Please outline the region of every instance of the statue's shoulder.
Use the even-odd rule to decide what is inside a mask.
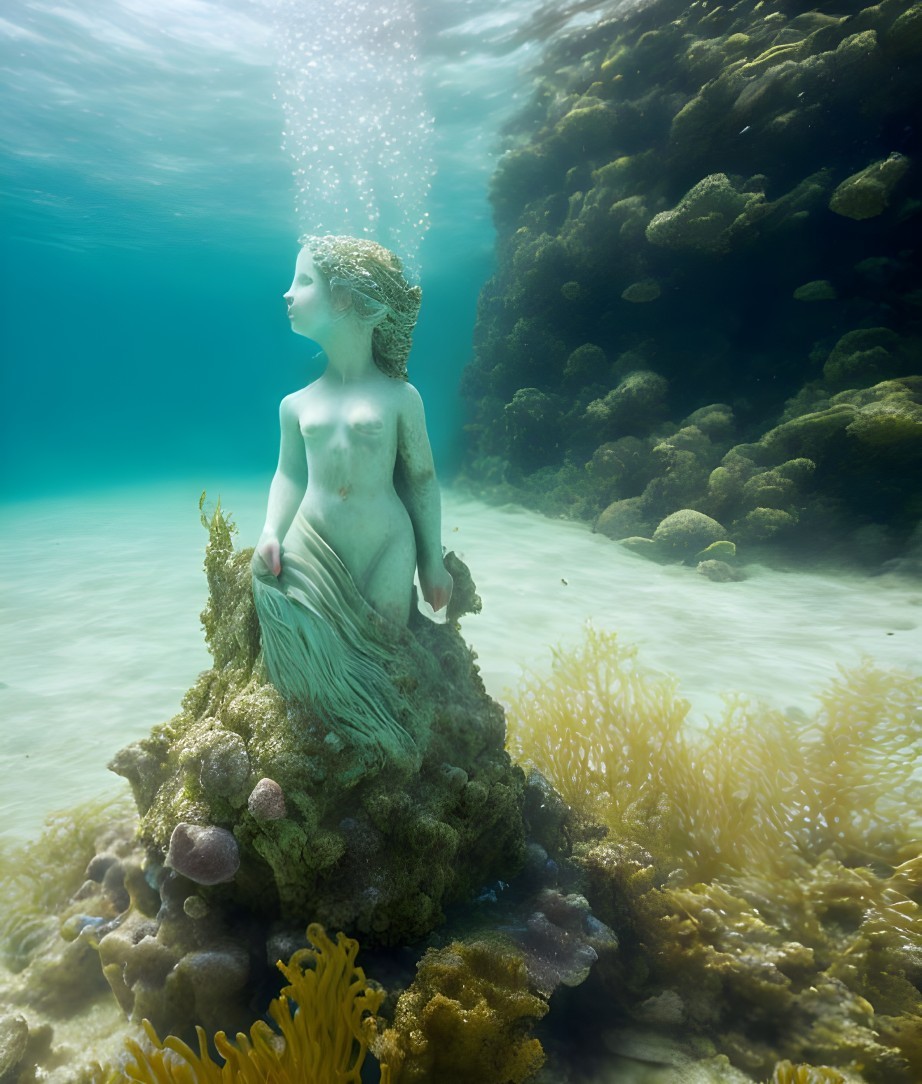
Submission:
[[[312,395],[316,390],[317,381],[314,381],[304,387],[291,392],[284,396],[279,407],[283,411],[297,411],[304,402],[310,399]]]
[[[401,409],[418,409],[422,401],[419,393],[415,386],[407,381],[394,378],[390,378],[391,393]]]

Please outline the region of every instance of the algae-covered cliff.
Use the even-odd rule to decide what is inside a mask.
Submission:
[[[922,5],[893,0],[871,5],[843,0],[821,5],[744,0],[731,6],[661,0],[551,47],[533,101],[517,121],[491,187],[498,234],[497,271],[481,294],[474,358],[463,383],[472,410],[466,478],[478,488],[523,500],[551,514],[590,519],[611,538],[650,537],[664,517],[687,508],[716,520],[724,538],[744,547],[810,545],[878,563],[912,553],[921,512],[916,481],[922,459],[922,297],[918,253],[922,212],[917,111],[922,85]]]

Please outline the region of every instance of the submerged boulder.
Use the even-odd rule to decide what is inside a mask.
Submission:
[[[683,509],[668,516],[660,522],[653,534],[653,540],[657,545],[677,558],[682,559],[691,557],[711,544],[726,538],[727,533],[724,527],[709,516],[691,509]]]
[[[738,191],[724,173],[717,173],[704,178],[692,187],[672,210],[656,214],[647,227],[645,236],[651,244],[680,249],[694,249],[706,252],[723,252],[730,248],[735,234],[746,228],[750,220],[765,201],[760,193]]]
[[[885,159],[873,162],[860,171],[845,179],[833,192],[829,204],[830,210],[842,216],[857,220],[862,220],[878,216],[887,208],[892,191],[909,168],[909,160],[901,154],[893,153]]]

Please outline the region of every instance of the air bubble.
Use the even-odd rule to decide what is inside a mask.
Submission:
[[[278,93],[283,115],[282,149],[293,159],[294,203],[298,232],[331,232],[373,236],[402,255],[409,271],[416,271],[418,251],[430,220],[425,207],[434,171],[432,144],[433,121],[423,97],[416,49],[417,33],[411,0],[317,0],[309,6],[297,0],[274,0]]]

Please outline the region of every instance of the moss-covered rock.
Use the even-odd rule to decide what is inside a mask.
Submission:
[[[646,279],[631,284],[623,290],[621,296],[623,300],[636,304],[648,303],[656,300],[660,297],[662,292],[660,284],[655,279]]]
[[[646,228],[646,238],[651,244],[680,249],[686,248],[711,253],[718,253],[728,250],[737,236],[742,234],[764,204],[764,198],[760,193],[738,191],[725,174],[719,173],[704,178],[689,190],[672,210],[656,214]]]
[[[843,180],[834,191],[829,202],[830,210],[847,218],[862,220],[880,215],[888,206],[892,192],[909,168],[909,159],[898,153],[893,153],[885,159],[873,162],[860,171]]]
[[[755,507],[733,525],[734,533],[744,541],[762,543],[775,539],[777,535],[790,531],[796,526],[797,520],[794,515],[782,509],[771,507]]]
[[[922,280],[913,247],[922,209],[922,176],[912,167],[920,146],[914,105],[922,96],[922,39],[918,4],[840,0],[818,8],[768,8],[754,0],[723,7],[659,0],[591,25],[549,48],[532,103],[510,127],[510,146],[492,183],[498,233],[496,272],[482,293],[471,374],[465,380],[473,414],[465,478],[481,490],[518,498],[538,508],[594,519],[616,501],[643,497],[643,515],[653,523],[682,508],[697,509],[731,526],[759,506],[786,513],[800,527],[775,534],[772,546],[789,551],[826,521],[843,542],[871,523],[906,544],[919,517],[912,456],[859,454],[859,434],[899,412],[877,408],[848,434],[859,404],[841,396],[919,373]],[[522,387],[561,397],[544,455],[512,461],[502,411]],[[629,435],[644,443],[629,480],[617,479],[612,445]],[[751,480],[798,458],[815,464],[809,480]],[[691,425],[710,438],[712,448],[680,446],[672,436]],[[723,458],[743,439],[749,468]],[[565,484],[579,489],[569,502],[562,497]]]
[[[654,531],[653,541],[676,558],[683,559],[693,556],[711,544],[725,538],[727,533],[725,528],[712,518],[691,509],[681,509],[662,520]]]
[[[829,386],[835,388],[855,388],[877,383],[893,375],[896,364],[892,351],[900,339],[891,329],[879,327],[861,329],[849,332],[841,337],[829,355],[823,368],[823,376]]]
[[[556,458],[562,412],[562,404],[560,398],[535,388],[523,388],[516,391],[511,401],[505,406],[505,416],[509,462],[521,467],[539,467]]]
[[[620,540],[631,537],[644,536],[650,529],[649,520],[642,500],[636,497],[619,500],[612,503],[600,514],[594,525],[596,531],[614,540]]]
[[[599,434],[616,436],[631,435],[647,432],[665,413],[665,399],[668,389],[667,381],[661,376],[651,371],[638,370],[627,374],[618,385],[603,397],[588,404],[585,411],[585,419]]]
[[[837,292],[832,284],[826,279],[815,280],[802,284],[793,291],[794,300],[809,302],[835,300],[838,296]]]
[[[917,460],[922,452],[922,405],[898,396],[893,396],[879,402],[869,404],[858,409],[855,418],[846,429],[847,434],[863,444],[873,448],[886,448],[899,453],[908,452]]]
[[[186,696],[181,714],[117,756],[112,767],[131,782],[141,817],[141,834],[154,869],[168,862],[209,904],[241,907],[251,913],[301,924],[311,917],[336,928],[360,931],[367,942],[402,943],[420,938],[440,922],[446,904],[466,897],[492,878],[515,871],[523,854],[523,778],[503,750],[503,712],[485,693],[469,652],[454,624],[435,625],[418,614],[401,636],[402,662],[391,676],[401,700],[400,720],[419,745],[423,768],[417,773],[395,763],[358,772],[348,744],[305,709],[287,705],[262,675],[251,639],[238,637],[235,630],[252,628],[250,583],[239,572],[247,556],[232,549],[232,529],[220,510],[212,517],[206,564],[211,592],[206,618],[210,644],[222,645],[222,665],[204,673]],[[251,799],[258,782],[271,780],[282,815],[264,816]],[[474,610],[479,602],[471,583],[462,594]],[[453,568],[463,587],[460,561],[453,557]]]

